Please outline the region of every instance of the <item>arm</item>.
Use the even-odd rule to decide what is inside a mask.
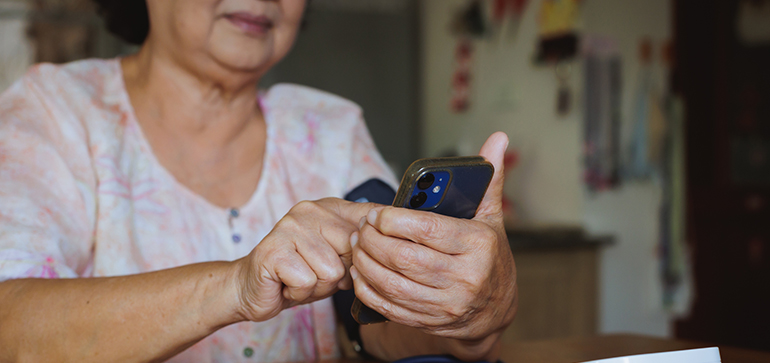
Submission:
[[[160,361],[174,355],[222,327],[244,319],[238,313],[239,304],[236,277],[238,272],[236,263],[213,262],[192,265],[150,273],[122,277],[73,279],[29,279],[11,280],[0,283],[0,348],[0,362],[135,361]]]
[[[36,279],[11,280],[0,283],[0,362],[29,361],[83,362],[124,361],[160,361],[181,351],[220,328],[239,321],[264,321],[272,318],[286,308],[319,300],[330,296],[340,288],[351,288],[352,282],[346,273],[351,257],[349,236],[357,227],[353,222],[375,205],[368,203],[351,203],[336,199],[326,199],[315,202],[300,202],[279,221],[273,229],[248,256],[234,262],[215,262],[196,264],[155,272],[122,277],[48,280]]]
[[[51,96],[40,76],[36,73],[20,81],[0,98],[0,219],[0,280],[25,278],[0,282],[0,362],[19,361],[147,361],[169,357],[220,327],[240,318],[233,313],[238,294],[233,294],[232,264],[222,263],[203,264],[139,275],[112,278],[42,279],[25,279],[29,277],[77,277],[86,274],[93,247],[96,212],[96,181],[90,158],[87,131],[69,109],[58,107],[62,102],[51,102]]]

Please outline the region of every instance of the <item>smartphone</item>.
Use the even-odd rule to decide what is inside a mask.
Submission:
[[[473,218],[485,194],[494,173],[494,166],[479,155],[469,157],[453,157],[420,159],[411,164],[402,178],[400,185],[393,202],[393,206],[433,212],[452,217],[468,219]],[[363,304],[356,297],[351,308],[351,314],[358,323],[363,325],[387,321],[385,317]]]

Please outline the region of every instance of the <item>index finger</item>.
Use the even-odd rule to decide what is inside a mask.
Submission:
[[[353,202],[337,198],[326,198],[316,201],[322,206],[336,213],[339,217],[352,224],[357,226],[362,217],[366,216],[373,208],[381,207],[384,205],[368,202]]]
[[[385,235],[409,240],[431,248],[442,253],[454,255],[464,253],[475,246],[476,238],[482,230],[476,221],[450,217],[430,212],[394,207],[379,207],[371,210],[367,216],[367,222]]]

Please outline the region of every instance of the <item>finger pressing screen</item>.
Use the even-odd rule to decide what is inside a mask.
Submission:
[[[358,221],[368,213],[372,208],[382,207],[382,205],[374,203],[363,203],[348,201],[337,198],[325,198],[317,201],[320,205],[332,211],[345,221],[353,225],[357,225]]]

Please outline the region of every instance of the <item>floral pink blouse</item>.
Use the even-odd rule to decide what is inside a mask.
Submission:
[[[369,178],[378,177],[395,186],[395,180],[377,151],[363,121],[361,109],[350,101],[317,90],[295,85],[275,85],[259,98],[267,124],[267,147],[261,180],[250,201],[239,209],[224,209],[213,205],[184,187],[157,161],[136,120],[123,83],[119,60],[86,60],[60,66],[45,64],[35,66],[0,97],[0,281],[23,277],[64,278],[127,275],[205,261],[237,259],[249,253],[289,209],[299,201],[332,196],[338,197]],[[217,332],[170,360],[182,362],[281,362],[332,358],[339,356],[332,300],[328,299],[289,309],[267,322],[234,324]]]

